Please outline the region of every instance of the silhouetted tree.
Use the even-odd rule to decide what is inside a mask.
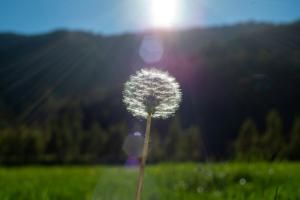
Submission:
[[[106,131],[102,129],[98,123],[94,122],[89,130],[85,132],[82,138],[81,143],[81,150],[82,158],[84,162],[99,162],[103,156],[105,151],[106,145],[107,145],[108,135]]]
[[[114,163],[119,163],[125,161],[126,156],[122,149],[123,143],[125,139],[125,137],[128,133],[128,129],[125,123],[124,122],[120,122],[116,124],[111,126],[108,131],[108,139],[106,144],[105,147],[104,158],[103,156],[104,161]]]
[[[201,136],[200,130],[197,126],[193,126],[184,131],[180,136],[178,142],[177,140],[176,156],[177,160],[182,161],[199,161],[202,157],[203,142]]]
[[[259,159],[263,156],[261,156],[260,147],[260,139],[258,131],[254,121],[250,119],[246,119],[243,123],[239,131],[238,137],[235,142],[234,144],[235,150],[235,158],[239,160],[245,160],[247,161]]]
[[[165,139],[165,145],[166,159],[169,160],[178,160],[178,148],[179,148],[178,144],[180,140],[180,138],[182,134],[182,130],[179,118],[177,115],[171,122],[168,129],[168,132]]]
[[[166,159],[165,147],[161,138],[158,132],[154,130],[154,131],[151,132],[150,144],[149,149],[149,160],[150,162],[154,162],[163,161],[165,159]]]
[[[44,151],[45,145],[45,144],[42,133],[39,129],[31,127],[26,126],[22,125],[24,126],[21,126],[17,132],[18,132],[17,141],[19,141],[20,154],[19,155],[19,161],[23,161],[25,163],[35,163],[39,162]]]
[[[273,110],[268,113],[268,114],[266,118],[266,129],[262,139],[262,145],[263,149],[264,159],[269,160],[273,160],[277,159],[279,154],[282,150],[283,149],[285,144],[283,136],[283,126],[281,118],[278,112],[274,110]]]
[[[198,161],[201,159],[203,159],[203,152],[202,152],[204,147],[203,146],[203,139],[201,133],[201,132],[198,126],[191,126],[190,128],[186,130],[187,135],[188,139],[189,147],[188,153],[189,151],[189,156],[190,160],[194,161]]]
[[[289,159],[292,160],[300,160],[300,117],[296,117],[294,121],[292,130],[291,130],[289,142],[284,151],[284,156]]]
[[[13,146],[17,148],[19,147],[15,146],[16,145],[15,140],[18,138],[14,129],[10,127],[9,127],[2,129],[0,133],[0,163],[2,163],[4,164],[12,162],[12,158],[17,156],[16,155],[15,149],[11,147]]]

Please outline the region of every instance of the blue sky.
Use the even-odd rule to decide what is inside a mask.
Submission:
[[[9,31],[29,34],[40,33],[62,28],[76,30],[84,30],[98,33],[111,34],[126,32],[132,32],[152,28],[151,19],[151,15],[149,15],[150,5],[152,0],[0,0],[0,32]],[[177,18],[174,27],[208,26],[226,24],[230,24],[243,21],[253,20],[280,23],[294,21],[300,18],[300,0],[250,0],[246,1],[238,0],[174,0],[180,3],[177,10]]]

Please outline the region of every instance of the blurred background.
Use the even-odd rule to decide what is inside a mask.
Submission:
[[[137,159],[123,152],[125,138],[143,137],[146,121],[130,116],[122,102],[124,84],[138,69],[152,67],[167,71],[176,78],[182,88],[183,100],[175,117],[167,120],[155,120],[152,126],[149,163],[153,164],[174,162],[190,171],[192,164],[181,164],[191,161],[198,170],[198,164],[217,162],[252,163],[250,171],[261,165],[261,169],[268,170],[260,178],[265,181],[258,196],[250,196],[251,188],[237,196],[218,186],[228,184],[216,182],[218,176],[209,176],[213,186],[183,186],[179,184],[179,191],[193,189],[188,199],[199,198],[191,194],[202,194],[210,190],[211,198],[230,199],[268,199],[278,199],[282,190],[282,199],[299,199],[300,194],[279,188],[285,177],[296,176],[296,168],[300,167],[296,161],[300,160],[300,11],[300,2],[295,0],[278,1],[198,0],[139,0],[109,1],[91,0],[61,1],[30,0],[26,1],[2,0],[0,4],[0,166],[0,187],[0,197],[10,199],[90,199],[95,182],[89,183],[91,187],[76,196],[64,191],[53,190],[46,186],[38,190],[49,192],[33,194],[34,186],[25,193],[21,188],[11,191],[12,186],[3,187],[8,183],[14,184],[20,180],[28,183],[28,179],[21,179],[32,174],[41,174],[39,180],[31,185],[45,184],[41,171],[48,170],[60,177],[61,169],[44,167],[50,165],[108,165],[119,166],[137,164]],[[246,174],[234,174],[230,180],[241,186],[256,178]],[[92,177],[100,169],[72,168],[71,173],[85,173],[88,169]],[[281,178],[265,179],[267,172],[274,173],[277,168],[282,171]],[[212,169],[221,167],[217,164],[200,170],[204,174],[213,174]],[[166,196],[152,197],[152,199],[183,199],[183,196]],[[299,172],[294,185],[287,188],[296,192],[300,178]],[[134,139],[129,145],[137,146],[139,140]],[[238,169],[234,164],[221,169]],[[271,185],[271,195],[263,189]],[[28,166],[41,166],[42,168],[33,169]],[[66,184],[53,181],[53,185]],[[8,166],[20,166],[17,170]],[[241,164],[243,170],[248,165]]]

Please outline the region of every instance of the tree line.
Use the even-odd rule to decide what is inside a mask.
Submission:
[[[61,115],[53,116],[42,122],[37,122],[29,124],[17,124],[2,126],[0,129],[0,164],[9,165],[32,164],[90,164],[103,163],[120,164],[126,162],[127,156],[122,148],[125,139],[129,132],[128,127],[125,122],[121,121],[115,124],[104,128],[99,122],[93,122],[88,125],[84,125],[82,114],[78,110],[65,113]],[[198,160],[201,158],[201,139],[199,129],[196,125],[185,130],[182,129],[178,117],[171,122],[166,134],[168,137],[163,138],[156,129],[152,132],[150,148],[150,162],[156,162],[164,160],[175,161]]]
[[[265,130],[259,130],[255,123],[252,119],[246,119],[242,125],[239,132],[238,136],[234,143],[235,159],[239,160],[248,161],[255,161],[262,160],[266,161],[285,160],[300,160],[300,117],[295,117],[290,133],[285,133],[282,120],[279,113],[274,109],[267,114],[266,119]]]
[[[122,148],[125,139],[129,132],[126,123],[122,121],[108,127],[104,127],[98,122],[93,122],[88,125],[84,125],[82,114],[78,111],[66,112],[61,115],[53,116],[42,122],[27,124],[1,125],[0,134],[0,164],[10,165],[29,164],[85,164],[108,163],[120,164],[125,162],[127,157]],[[266,121],[265,130],[258,130],[255,123],[252,119],[246,119],[242,125],[236,138],[233,142],[234,150],[231,155],[232,159],[247,161],[254,161],[261,160],[265,161],[284,160],[300,160],[300,153],[299,149],[300,141],[300,118],[296,117],[292,128],[289,135],[285,133],[283,127],[283,123],[278,112],[274,110],[267,114]],[[169,124],[165,134],[161,134],[158,130],[154,128],[151,134],[151,142],[150,147],[149,162],[172,161],[204,161],[209,159],[206,153],[205,142],[199,126],[195,125],[185,128],[181,127],[180,117],[175,117]]]

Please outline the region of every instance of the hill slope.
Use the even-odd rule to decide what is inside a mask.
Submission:
[[[292,119],[300,110],[300,95],[299,91],[300,81],[300,22],[292,24],[278,25],[249,23],[226,27],[164,32],[131,34],[112,36],[104,36],[81,32],[59,31],[41,35],[27,36],[6,33],[0,34],[0,101],[1,117],[12,120],[32,118],[36,119],[42,113],[51,113],[71,104],[80,105],[84,111],[86,119],[90,120],[97,119],[105,124],[109,124],[129,117],[122,103],[121,99],[123,84],[128,78],[130,74],[143,67],[155,66],[167,70],[178,79],[182,87],[183,93],[183,102],[180,109],[181,120],[184,126],[198,124],[202,129],[212,152],[219,152],[229,140],[235,136],[242,121],[248,117],[254,117],[260,128],[264,128],[264,115],[271,109],[279,110],[288,128]],[[163,48],[163,57],[157,62],[145,63],[140,55],[142,41],[151,35],[155,37]],[[149,55],[157,53],[149,51]]]

